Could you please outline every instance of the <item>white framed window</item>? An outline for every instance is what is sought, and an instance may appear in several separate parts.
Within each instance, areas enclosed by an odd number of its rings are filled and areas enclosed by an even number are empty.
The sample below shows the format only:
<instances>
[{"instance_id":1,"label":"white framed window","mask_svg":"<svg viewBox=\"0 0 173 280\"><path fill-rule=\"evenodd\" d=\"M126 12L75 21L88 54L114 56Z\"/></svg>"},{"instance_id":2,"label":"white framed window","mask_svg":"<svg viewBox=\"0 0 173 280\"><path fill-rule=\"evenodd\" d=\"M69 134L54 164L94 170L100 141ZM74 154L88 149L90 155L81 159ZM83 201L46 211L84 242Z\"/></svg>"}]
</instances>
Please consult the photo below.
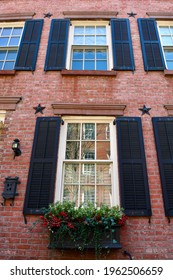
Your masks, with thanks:
<instances>
[{"instance_id":1,"label":"white framed window","mask_svg":"<svg viewBox=\"0 0 173 280\"><path fill-rule=\"evenodd\" d=\"M110 70L113 68L112 55L112 41L110 32L110 26L108 21L98 21L100 22L94 21L71 21L70 32L68 46L67 59L67 63L66 68L73 70Z\"/></svg>"},{"instance_id":2,"label":"white framed window","mask_svg":"<svg viewBox=\"0 0 173 280\"><path fill-rule=\"evenodd\" d=\"M4 127L4 123L5 119L6 111L0 110L0 136L2 132Z\"/></svg>"},{"instance_id":3,"label":"white framed window","mask_svg":"<svg viewBox=\"0 0 173 280\"><path fill-rule=\"evenodd\" d=\"M167 69L172 70L173 70L173 20L172 22L168 21L163 22L158 21L160 22L157 22L160 38L161 43L164 56L166 67Z\"/></svg>"},{"instance_id":4,"label":"white framed window","mask_svg":"<svg viewBox=\"0 0 173 280\"><path fill-rule=\"evenodd\" d=\"M95 203L96 207L102 204L106 204L111 206L119 204L118 176L117 163L116 138L116 130L112 120L115 118L109 117L67 117L63 116L64 123L61 127L58 160L58 165L56 185L56 192L55 201L69 200L75 202L76 206L90 202Z\"/></svg>"},{"instance_id":5,"label":"white framed window","mask_svg":"<svg viewBox=\"0 0 173 280\"><path fill-rule=\"evenodd\" d=\"M14 67L17 55L18 50L20 43L23 30L24 22L14 22L12 23L0 23L0 70L10 70L14 69Z\"/></svg>"}]
</instances>

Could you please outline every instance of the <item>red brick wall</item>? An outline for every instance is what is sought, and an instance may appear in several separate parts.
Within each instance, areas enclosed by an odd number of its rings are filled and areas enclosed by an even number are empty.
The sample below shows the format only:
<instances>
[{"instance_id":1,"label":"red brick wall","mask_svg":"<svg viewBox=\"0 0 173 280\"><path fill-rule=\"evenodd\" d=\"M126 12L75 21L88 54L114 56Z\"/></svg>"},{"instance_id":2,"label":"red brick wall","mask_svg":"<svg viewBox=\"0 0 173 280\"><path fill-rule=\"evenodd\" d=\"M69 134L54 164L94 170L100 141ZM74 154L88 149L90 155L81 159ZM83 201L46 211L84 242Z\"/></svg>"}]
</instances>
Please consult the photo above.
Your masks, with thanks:
<instances>
[{"instance_id":1,"label":"red brick wall","mask_svg":"<svg viewBox=\"0 0 173 280\"><path fill-rule=\"evenodd\" d=\"M35 1L17 0L12 1L2 0L0 9L1 13L36 12L35 18L42 19L45 13L49 12L53 14L53 18L63 18L63 11L118 11L118 18L128 18L127 13L132 11L138 15L134 18L130 17L130 23L136 69L134 73L130 71L117 71L117 77L71 76L63 76L57 71L44 72L44 65L51 19L45 18L44 22L36 68L34 73L27 71L19 71L13 76L0 75L0 96L21 96L22 100L17 106L16 110L7 112L5 123L4 140L0 147L0 193L3 193L4 179L8 176L18 176L21 182L18 188L19 196L15 198L14 206L10 206L10 202L6 201L6 206L0 206L0 259L90 259L94 258L93 252L88 252L81 254L73 250L62 253L58 251L47 249L48 239L46 230L38 227L31 231L30 227L37 217L27 217L28 224L25 224L22 212L27 180L32 145L36 118L42 114L35 115L34 107L40 103L45 107L44 116L53 116L52 103L66 102L100 104L126 104L124 116L141 116L139 109L145 105L152 108L149 115L142 116L142 122L150 192L152 211L151 224L147 218L129 218L125 227L121 228L121 241L124 250L128 250L134 259L173 259L173 242L169 242L173 235L173 219L169 224L164 212L159 172L152 126L151 117L155 116L167 116L168 114L162 105L171 104L173 96L173 78L164 76L163 71L149 72L144 72L142 55L137 24L137 18L147 17L146 12L150 11L157 12L170 12L173 8L172 0L162 1L109 0L105 1L99 0L65 0L61 1L55 0L44 1L40 0ZM11 148L12 140L18 137L21 141L22 156L13 159L13 153ZM114 250L107 256L111 259L129 259L123 255L121 250Z\"/></svg>"}]
</instances>

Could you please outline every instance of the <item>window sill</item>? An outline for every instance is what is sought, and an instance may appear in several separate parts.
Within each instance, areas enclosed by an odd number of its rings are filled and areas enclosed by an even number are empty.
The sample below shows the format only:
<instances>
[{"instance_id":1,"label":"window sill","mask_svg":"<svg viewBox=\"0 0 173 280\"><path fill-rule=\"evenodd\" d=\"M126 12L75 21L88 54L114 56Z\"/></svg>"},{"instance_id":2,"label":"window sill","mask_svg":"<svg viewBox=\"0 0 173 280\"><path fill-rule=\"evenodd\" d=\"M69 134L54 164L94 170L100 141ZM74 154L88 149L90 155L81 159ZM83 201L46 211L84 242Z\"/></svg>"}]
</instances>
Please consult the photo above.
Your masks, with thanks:
<instances>
[{"instance_id":1,"label":"window sill","mask_svg":"<svg viewBox=\"0 0 173 280\"><path fill-rule=\"evenodd\" d=\"M17 71L13 70L0 70L0 75L15 75L15 72Z\"/></svg>"},{"instance_id":2,"label":"window sill","mask_svg":"<svg viewBox=\"0 0 173 280\"><path fill-rule=\"evenodd\" d=\"M62 75L73 76L116 76L116 71L111 71L95 70L62 70L61 73Z\"/></svg>"},{"instance_id":3,"label":"window sill","mask_svg":"<svg viewBox=\"0 0 173 280\"><path fill-rule=\"evenodd\" d=\"M167 76L173 76L173 70L169 70L165 69L164 71L164 75Z\"/></svg>"}]
</instances>

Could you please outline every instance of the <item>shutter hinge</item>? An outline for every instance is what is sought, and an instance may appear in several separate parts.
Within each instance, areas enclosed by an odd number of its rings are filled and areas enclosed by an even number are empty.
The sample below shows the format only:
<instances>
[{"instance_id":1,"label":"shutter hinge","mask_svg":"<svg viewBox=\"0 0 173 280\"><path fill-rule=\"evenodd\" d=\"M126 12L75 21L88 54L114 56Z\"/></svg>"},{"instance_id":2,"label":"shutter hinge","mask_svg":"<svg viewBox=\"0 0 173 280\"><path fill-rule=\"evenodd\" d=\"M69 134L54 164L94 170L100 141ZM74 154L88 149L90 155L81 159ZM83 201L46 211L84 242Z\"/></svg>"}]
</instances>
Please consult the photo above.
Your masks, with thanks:
<instances>
[{"instance_id":1,"label":"shutter hinge","mask_svg":"<svg viewBox=\"0 0 173 280\"><path fill-rule=\"evenodd\" d=\"M62 118L61 123L61 125L64 125L64 120Z\"/></svg>"},{"instance_id":2,"label":"shutter hinge","mask_svg":"<svg viewBox=\"0 0 173 280\"><path fill-rule=\"evenodd\" d=\"M170 217L167 217L169 225L171 222Z\"/></svg>"},{"instance_id":3,"label":"shutter hinge","mask_svg":"<svg viewBox=\"0 0 173 280\"><path fill-rule=\"evenodd\" d=\"M27 220L26 215L22 215L24 216L24 223L27 224Z\"/></svg>"},{"instance_id":4,"label":"shutter hinge","mask_svg":"<svg viewBox=\"0 0 173 280\"><path fill-rule=\"evenodd\" d=\"M116 123L116 119L113 120L113 125L116 125L117 121Z\"/></svg>"}]
</instances>

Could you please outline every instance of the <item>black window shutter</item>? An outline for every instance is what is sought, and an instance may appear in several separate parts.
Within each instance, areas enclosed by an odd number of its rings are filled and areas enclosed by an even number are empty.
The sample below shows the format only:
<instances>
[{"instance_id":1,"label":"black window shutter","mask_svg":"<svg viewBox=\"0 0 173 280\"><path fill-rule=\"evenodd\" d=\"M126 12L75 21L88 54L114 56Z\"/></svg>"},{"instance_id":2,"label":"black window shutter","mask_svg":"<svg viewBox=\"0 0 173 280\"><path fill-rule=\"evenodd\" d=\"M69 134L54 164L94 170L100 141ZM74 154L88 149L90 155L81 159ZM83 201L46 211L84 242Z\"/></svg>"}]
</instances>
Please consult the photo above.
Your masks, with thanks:
<instances>
[{"instance_id":1,"label":"black window shutter","mask_svg":"<svg viewBox=\"0 0 173 280\"><path fill-rule=\"evenodd\" d=\"M65 69L66 60L67 46L68 38L68 34L70 22L70 20L66 19L53 19L51 23L48 46L44 70L46 71L49 70L60 70Z\"/></svg>"},{"instance_id":2,"label":"black window shutter","mask_svg":"<svg viewBox=\"0 0 173 280\"><path fill-rule=\"evenodd\" d=\"M43 20L27 20L25 24L23 33L18 53L15 65L15 70L29 70L34 71L36 63L39 46L43 24Z\"/></svg>"},{"instance_id":3,"label":"black window shutter","mask_svg":"<svg viewBox=\"0 0 173 280\"><path fill-rule=\"evenodd\" d=\"M118 150L119 166L120 182L121 206L125 209L125 213L130 216L151 216L151 211L149 191L147 173L145 156L143 139L142 130L141 119L137 117L133 118L134 117L128 118L123 117L121 118L117 118L117 128Z\"/></svg>"},{"instance_id":4,"label":"black window shutter","mask_svg":"<svg viewBox=\"0 0 173 280\"><path fill-rule=\"evenodd\" d=\"M163 70L165 69L165 65L159 36L155 19L138 19L138 24L140 36L142 51L144 64L144 68L146 71L153 70Z\"/></svg>"},{"instance_id":5,"label":"black window shutter","mask_svg":"<svg viewBox=\"0 0 173 280\"><path fill-rule=\"evenodd\" d=\"M24 214L40 214L43 207L48 207L49 203L53 203L56 172L56 168L58 147L60 126L61 121L60 117L39 117L37 119L34 139L28 179L24 208Z\"/></svg>"},{"instance_id":6,"label":"black window shutter","mask_svg":"<svg viewBox=\"0 0 173 280\"><path fill-rule=\"evenodd\" d=\"M113 58L114 70L133 70L135 69L134 62L134 58L133 53L131 36L129 19L111 19L110 24L111 24L112 40L113 54Z\"/></svg>"},{"instance_id":7,"label":"black window shutter","mask_svg":"<svg viewBox=\"0 0 173 280\"><path fill-rule=\"evenodd\" d=\"M171 117L166 117L158 118L160 117L155 117L151 120L153 121L154 132L157 151L159 165L161 180L162 186L163 196L165 211L165 215L168 216L173 216L173 118Z\"/></svg>"}]
</instances>

